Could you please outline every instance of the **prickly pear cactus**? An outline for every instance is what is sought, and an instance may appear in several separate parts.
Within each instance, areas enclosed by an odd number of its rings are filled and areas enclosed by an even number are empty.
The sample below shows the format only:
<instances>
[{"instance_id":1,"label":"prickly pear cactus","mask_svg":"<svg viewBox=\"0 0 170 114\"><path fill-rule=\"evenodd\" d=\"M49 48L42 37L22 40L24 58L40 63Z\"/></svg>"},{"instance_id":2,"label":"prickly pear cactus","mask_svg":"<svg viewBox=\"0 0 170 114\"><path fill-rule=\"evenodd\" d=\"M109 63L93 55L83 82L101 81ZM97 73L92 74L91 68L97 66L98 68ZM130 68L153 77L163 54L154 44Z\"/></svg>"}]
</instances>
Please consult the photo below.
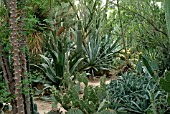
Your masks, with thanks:
<instances>
[{"instance_id":1,"label":"prickly pear cactus","mask_svg":"<svg viewBox=\"0 0 170 114\"><path fill-rule=\"evenodd\" d=\"M160 82L159 83L162 89L164 89L168 94L168 103L170 106L170 72L166 72L163 78L160 78Z\"/></svg>"},{"instance_id":2,"label":"prickly pear cactus","mask_svg":"<svg viewBox=\"0 0 170 114\"><path fill-rule=\"evenodd\" d=\"M80 111L83 111L83 114L92 114L96 112L96 111L100 112L106 109L108 105L108 102L105 102L106 88L105 81L105 77L100 80L101 84L100 87L98 87L88 86L88 80L86 76L86 74L82 73L84 74L78 74L76 77L78 82L75 83L77 84L70 84L72 83L71 79L70 81L65 81L71 86L65 86L70 88L63 89L59 91L54 88L53 93L55 98L55 102L59 102L65 110L68 110L68 113L66 114L81 114ZM81 83L85 84L82 90L83 96L80 92L81 88ZM79 113L76 112L78 111ZM65 80L67 80L66 78ZM56 104L58 103L54 103ZM62 93L64 94L61 94Z\"/></svg>"}]
</instances>

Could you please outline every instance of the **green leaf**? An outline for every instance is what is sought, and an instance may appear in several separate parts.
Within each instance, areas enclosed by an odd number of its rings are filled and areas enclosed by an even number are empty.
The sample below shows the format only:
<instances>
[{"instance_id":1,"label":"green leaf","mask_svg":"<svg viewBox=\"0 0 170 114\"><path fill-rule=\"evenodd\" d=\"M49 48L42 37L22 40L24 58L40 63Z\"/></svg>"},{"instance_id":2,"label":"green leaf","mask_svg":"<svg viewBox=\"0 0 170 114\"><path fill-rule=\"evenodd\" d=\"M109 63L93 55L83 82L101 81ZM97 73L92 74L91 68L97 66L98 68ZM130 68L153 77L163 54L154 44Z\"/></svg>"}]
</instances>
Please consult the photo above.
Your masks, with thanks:
<instances>
[{"instance_id":1,"label":"green leaf","mask_svg":"<svg viewBox=\"0 0 170 114\"><path fill-rule=\"evenodd\" d=\"M40 57L44 59L43 60L48 64L48 66L52 67L51 63L49 59L43 55L40 54Z\"/></svg>"},{"instance_id":2,"label":"green leaf","mask_svg":"<svg viewBox=\"0 0 170 114\"><path fill-rule=\"evenodd\" d=\"M142 71L142 65L140 61L138 61L136 65L137 72L138 71L141 75Z\"/></svg>"},{"instance_id":3,"label":"green leaf","mask_svg":"<svg viewBox=\"0 0 170 114\"><path fill-rule=\"evenodd\" d=\"M154 74L153 68L152 70L150 63L149 65L149 61L145 58L147 57L142 56L142 58L143 62L146 67L149 74L154 78L156 78Z\"/></svg>"},{"instance_id":4,"label":"green leaf","mask_svg":"<svg viewBox=\"0 0 170 114\"><path fill-rule=\"evenodd\" d=\"M104 99L100 104L97 111L99 112L105 105L106 101L106 99Z\"/></svg>"}]
</instances>

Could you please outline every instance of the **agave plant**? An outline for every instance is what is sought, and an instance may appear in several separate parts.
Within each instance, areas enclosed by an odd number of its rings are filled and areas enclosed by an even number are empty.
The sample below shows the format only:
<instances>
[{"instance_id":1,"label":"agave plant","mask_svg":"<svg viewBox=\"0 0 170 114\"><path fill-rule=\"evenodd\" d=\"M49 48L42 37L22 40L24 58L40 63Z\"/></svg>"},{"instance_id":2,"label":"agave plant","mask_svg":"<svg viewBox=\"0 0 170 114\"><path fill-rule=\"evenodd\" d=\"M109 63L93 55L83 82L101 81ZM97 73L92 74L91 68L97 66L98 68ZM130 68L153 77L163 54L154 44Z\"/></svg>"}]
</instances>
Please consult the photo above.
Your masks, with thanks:
<instances>
[{"instance_id":1,"label":"agave plant","mask_svg":"<svg viewBox=\"0 0 170 114\"><path fill-rule=\"evenodd\" d=\"M71 74L73 74L76 69L77 65L84 59L80 57L78 53L72 54L70 54L68 52L69 51L72 46L68 49L69 45L67 44L69 44L65 38L64 39L56 38L56 31L53 31L50 37L49 35L45 38L46 40L44 41L48 41L47 46L47 50L48 54L46 56L44 55L40 55L43 61L43 62L40 66L33 65L41 69L46 75L52 84L52 85L56 85L54 86L59 87L59 85L64 75L64 72L66 72L66 67L68 67L69 71L67 71ZM67 53L69 55L66 55ZM69 66L66 66L67 65Z\"/></svg>"},{"instance_id":2,"label":"agave plant","mask_svg":"<svg viewBox=\"0 0 170 114\"><path fill-rule=\"evenodd\" d=\"M103 38L99 37L94 37L97 35L94 35L87 44L83 46L85 59L84 62L84 67L83 65L82 69L89 72L94 76L95 73L98 72L102 71L106 71L114 67L112 67L111 63L113 63L113 59L116 57L117 53L119 53L121 49L118 49L119 45L119 42L120 38L117 38L115 42L114 43L109 41L111 39L110 36L104 37Z\"/></svg>"},{"instance_id":3,"label":"agave plant","mask_svg":"<svg viewBox=\"0 0 170 114\"><path fill-rule=\"evenodd\" d=\"M109 99L111 103L110 107L118 112L135 113L147 113L151 112L153 114L158 114L165 113L167 109L168 105L167 100L167 93L160 88L157 82L154 78L150 77L149 77L147 73L144 75L137 75L133 72L134 73L127 73L122 75L121 78L121 79L116 80L112 80L108 86L109 98Z\"/></svg>"}]
</instances>

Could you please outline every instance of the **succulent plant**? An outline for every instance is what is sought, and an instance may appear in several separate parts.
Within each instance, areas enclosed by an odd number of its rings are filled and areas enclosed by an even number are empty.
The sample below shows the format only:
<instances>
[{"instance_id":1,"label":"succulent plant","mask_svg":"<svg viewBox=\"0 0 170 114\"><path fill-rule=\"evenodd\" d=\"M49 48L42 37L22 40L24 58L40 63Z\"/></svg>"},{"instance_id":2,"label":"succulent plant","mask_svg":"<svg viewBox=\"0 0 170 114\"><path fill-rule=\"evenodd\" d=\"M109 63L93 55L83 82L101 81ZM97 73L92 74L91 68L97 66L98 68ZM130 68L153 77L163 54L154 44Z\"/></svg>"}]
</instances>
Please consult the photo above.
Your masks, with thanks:
<instances>
[{"instance_id":1,"label":"succulent plant","mask_svg":"<svg viewBox=\"0 0 170 114\"><path fill-rule=\"evenodd\" d=\"M14 73L15 87L15 91L16 99L17 109L19 114L24 114L24 108L23 101L22 88L21 90L22 85L21 81L22 73L21 73L22 71L20 65L21 65L20 62L20 57L19 52L20 52L19 48L18 35L18 25L17 20L18 16L17 11L18 11L17 6L17 0L11 0L10 3L10 20L11 36L12 52L12 56L14 69Z\"/></svg>"},{"instance_id":2,"label":"succulent plant","mask_svg":"<svg viewBox=\"0 0 170 114\"><path fill-rule=\"evenodd\" d=\"M38 104L34 103L33 110L34 111L33 114L39 114L38 110L37 105Z\"/></svg>"},{"instance_id":3,"label":"succulent plant","mask_svg":"<svg viewBox=\"0 0 170 114\"><path fill-rule=\"evenodd\" d=\"M106 91L105 78L102 78L101 80L100 87L96 87L88 86L88 80L85 73L81 74L77 74L76 78L78 82L79 83L75 84L73 82L68 75L65 75L64 81L63 85L66 85L60 89L62 90L58 90L54 89L53 92L55 100L55 103L61 103L62 107L66 110L68 110L68 114L72 114L76 113L81 114L90 114L95 113L97 114L107 109L108 103L106 99ZM85 88L84 86L83 93L84 93L82 97L80 96L79 92L81 88L80 85L81 87L80 83L84 83ZM110 111L113 112L115 111Z\"/></svg>"},{"instance_id":4,"label":"succulent plant","mask_svg":"<svg viewBox=\"0 0 170 114\"><path fill-rule=\"evenodd\" d=\"M162 90L159 86L157 82L154 78L148 76L148 74L144 75L137 75L133 72L134 73L127 73L122 75L121 78L121 79L116 80L112 80L108 86L109 97L110 105L111 103L110 108L119 112L124 112L126 111L128 113L145 113L149 111L160 113L162 112L166 112L168 104L167 101L167 97L166 92Z\"/></svg>"}]
</instances>

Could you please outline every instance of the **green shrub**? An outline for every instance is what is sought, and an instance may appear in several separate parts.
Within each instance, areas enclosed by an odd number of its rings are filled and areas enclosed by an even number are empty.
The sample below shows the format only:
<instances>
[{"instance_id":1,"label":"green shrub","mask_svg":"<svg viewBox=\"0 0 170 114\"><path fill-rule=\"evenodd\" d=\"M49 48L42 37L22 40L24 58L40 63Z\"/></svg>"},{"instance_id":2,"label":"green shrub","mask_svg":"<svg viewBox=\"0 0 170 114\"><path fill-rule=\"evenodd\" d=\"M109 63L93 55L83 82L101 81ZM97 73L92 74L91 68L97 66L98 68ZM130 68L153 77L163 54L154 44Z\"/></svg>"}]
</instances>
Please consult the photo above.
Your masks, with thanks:
<instances>
[{"instance_id":1,"label":"green shrub","mask_svg":"<svg viewBox=\"0 0 170 114\"><path fill-rule=\"evenodd\" d=\"M168 104L167 103L167 94L165 91L161 90L157 82L154 78L150 77L147 75L141 76L143 75L137 75L134 73L127 73L123 75L122 74L121 79L116 80L112 80L108 86L109 98L110 104L111 102L110 108L119 112L134 113L141 113L152 112L155 114L159 113L160 114L165 112L167 108Z\"/></svg>"}]
</instances>

